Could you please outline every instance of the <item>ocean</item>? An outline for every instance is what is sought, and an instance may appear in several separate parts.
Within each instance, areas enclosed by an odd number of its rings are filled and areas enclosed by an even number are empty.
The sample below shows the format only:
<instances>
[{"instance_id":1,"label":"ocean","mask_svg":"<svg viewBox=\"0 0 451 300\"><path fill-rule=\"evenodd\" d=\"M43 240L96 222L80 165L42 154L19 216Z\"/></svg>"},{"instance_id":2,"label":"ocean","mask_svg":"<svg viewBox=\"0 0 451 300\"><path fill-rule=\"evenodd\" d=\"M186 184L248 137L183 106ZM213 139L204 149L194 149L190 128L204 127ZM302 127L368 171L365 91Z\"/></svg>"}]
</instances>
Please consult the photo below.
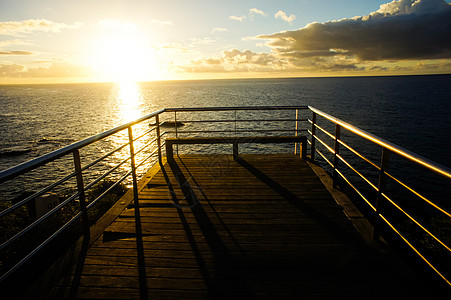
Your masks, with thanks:
<instances>
[{"instance_id":1,"label":"ocean","mask_svg":"<svg viewBox=\"0 0 451 300\"><path fill-rule=\"evenodd\" d=\"M426 76L312 78L255 79L213 80L124 83L49 84L43 85L0 85L0 171L134 119L165 107L231 106L310 105L380 137L447 167L451 167L451 75L432 75Z\"/></svg>"}]
</instances>

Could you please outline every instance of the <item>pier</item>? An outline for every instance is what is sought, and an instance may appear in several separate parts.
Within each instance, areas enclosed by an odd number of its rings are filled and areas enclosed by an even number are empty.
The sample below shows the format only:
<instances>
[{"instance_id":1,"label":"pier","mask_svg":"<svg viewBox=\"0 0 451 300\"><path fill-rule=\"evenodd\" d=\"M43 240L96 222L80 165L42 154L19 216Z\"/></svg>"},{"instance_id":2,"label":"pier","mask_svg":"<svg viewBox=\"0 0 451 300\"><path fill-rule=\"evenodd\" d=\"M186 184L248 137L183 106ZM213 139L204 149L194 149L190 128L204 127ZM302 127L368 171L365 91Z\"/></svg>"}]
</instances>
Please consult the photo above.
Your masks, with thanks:
<instances>
[{"instance_id":1,"label":"pier","mask_svg":"<svg viewBox=\"0 0 451 300\"><path fill-rule=\"evenodd\" d=\"M0 173L0 182L5 182L67 156L72 158L75 171L1 211L0 218L5 217L70 179L76 182L74 193L24 228L20 228L0 245L0 252L13 248L36 228L48 224L54 214L71 205L78 208L73 217L40 242L23 257L14 262L2 260L1 289L13 299L26 299L32 296L44 299L127 299L176 298L207 299L243 297L250 298L345 298L404 297L422 299L449 287L449 247L441 235L423 225L393 200L386 182L392 180L438 212L449 218L449 210L418 192L393 175L389 168L390 154L411 161L437 174L448 184L451 177L450 170L311 107L256 107L163 109L134 121L81 141ZM408 239L391 216L393 209L400 212L448 253L443 256L430 256ZM83 232L73 246L49 263L39 264L39 260L71 226L81 226ZM98 220L89 220L90 212L114 187L128 180L132 188ZM363 138L382 150L379 163L354 149L346 139L350 133ZM83 150L118 135L122 143L94 158L81 154ZM354 161L345 159L345 149L372 166L379 176L376 183L353 167ZM95 185L112 176L113 172L118 172L115 183L95 199L89 200L86 196ZM374 192L371 197L354 182L343 167L360 175ZM89 171L105 159L112 168L94 179ZM268 148L270 153L246 151L267 144L281 144L281 148ZM415 267L398 255L409 252L416 257ZM317 164L316 155L332 167L330 173ZM114 161L114 156L124 150L129 153ZM302 118L302 112L312 113L312 118ZM281 154L272 149L291 149ZM213 149L200 151L199 144ZM352 200L343 192L352 190ZM328 128L319 118L332 124ZM181 130L177 124L189 124ZM356 205L368 208L360 212ZM185 154L183 147L194 150ZM201 114L214 112L209 118ZM230 113L225 118L219 112ZM139 173L151 161L150 167ZM225 147L214 151L219 144ZM30 282L25 288L22 281Z\"/></svg>"}]
</instances>

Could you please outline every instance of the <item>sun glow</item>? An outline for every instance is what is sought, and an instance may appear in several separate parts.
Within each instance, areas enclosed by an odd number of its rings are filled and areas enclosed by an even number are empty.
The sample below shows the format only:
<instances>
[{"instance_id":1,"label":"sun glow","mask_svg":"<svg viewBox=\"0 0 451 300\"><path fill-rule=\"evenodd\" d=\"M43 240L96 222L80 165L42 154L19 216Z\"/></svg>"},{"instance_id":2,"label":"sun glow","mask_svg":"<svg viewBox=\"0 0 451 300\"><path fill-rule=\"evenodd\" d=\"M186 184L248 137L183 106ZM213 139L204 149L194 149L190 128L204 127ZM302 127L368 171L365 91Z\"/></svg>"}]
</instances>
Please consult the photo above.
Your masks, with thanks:
<instances>
[{"instance_id":1,"label":"sun glow","mask_svg":"<svg viewBox=\"0 0 451 300\"><path fill-rule=\"evenodd\" d=\"M96 40L93 52L94 54L92 64L103 81L128 82L150 80L156 80L161 79L161 67L159 63L156 51L149 43L149 40L138 33L124 30L107 34Z\"/></svg>"}]
</instances>

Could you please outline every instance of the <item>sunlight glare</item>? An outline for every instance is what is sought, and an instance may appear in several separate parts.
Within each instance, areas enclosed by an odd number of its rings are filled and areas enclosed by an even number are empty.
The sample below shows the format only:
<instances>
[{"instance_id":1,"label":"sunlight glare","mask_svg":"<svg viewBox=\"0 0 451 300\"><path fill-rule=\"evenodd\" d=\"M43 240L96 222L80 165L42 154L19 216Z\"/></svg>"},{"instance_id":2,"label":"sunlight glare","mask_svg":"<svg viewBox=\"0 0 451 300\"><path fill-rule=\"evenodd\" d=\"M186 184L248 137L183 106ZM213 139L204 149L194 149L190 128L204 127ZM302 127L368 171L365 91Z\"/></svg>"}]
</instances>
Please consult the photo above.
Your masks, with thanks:
<instances>
[{"instance_id":1,"label":"sunlight glare","mask_svg":"<svg viewBox=\"0 0 451 300\"><path fill-rule=\"evenodd\" d=\"M136 32L118 31L102 37L96 41L96 45L94 49L95 54L93 58L93 64L99 75L104 80L117 82L134 81L155 80L160 79L160 66L158 62L157 54L154 48L146 43L146 39Z\"/></svg>"}]
</instances>

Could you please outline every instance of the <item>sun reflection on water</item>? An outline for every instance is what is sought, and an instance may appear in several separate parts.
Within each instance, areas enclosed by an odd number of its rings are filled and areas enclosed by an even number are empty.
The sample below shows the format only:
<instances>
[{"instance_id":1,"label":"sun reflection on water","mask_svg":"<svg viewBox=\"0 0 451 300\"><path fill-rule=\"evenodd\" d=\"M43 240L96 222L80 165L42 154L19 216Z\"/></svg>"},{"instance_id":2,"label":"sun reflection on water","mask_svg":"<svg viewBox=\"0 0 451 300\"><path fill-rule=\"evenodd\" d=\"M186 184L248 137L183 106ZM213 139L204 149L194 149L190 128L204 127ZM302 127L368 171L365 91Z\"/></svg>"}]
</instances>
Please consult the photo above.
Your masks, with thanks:
<instances>
[{"instance_id":1,"label":"sun reflection on water","mask_svg":"<svg viewBox=\"0 0 451 300\"><path fill-rule=\"evenodd\" d=\"M120 123L128 122L137 119L140 115L139 107L142 101L142 94L138 85L137 82L130 81L118 83L117 100L118 98L118 107L119 111L118 114L122 120Z\"/></svg>"},{"instance_id":2,"label":"sun reflection on water","mask_svg":"<svg viewBox=\"0 0 451 300\"><path fill-rule=\"evenodd\" d=\"M131 81L118 82L115 87L114 94L115 104L116 124L119 125L133 121L137 119L143 115L142 109L142 105L144 101L142 92L138 82ZM149 158L149 154L156 148L152 145L148 146L150 141L154 136L150 134L144 134L150 129L147 121L137 124L132 127L133 140L133 147L136 154L134 163L138 164L145 159ZM105 153L118 148L129 142L128 130L126 129L111 136L107 139L110 145L104 149ZM124 147L112 155L108 162L110 169L125 160L129 159L130 155L130 147ZM156 161L156 157L152 157L141 166L137 169L138 177L144 174L149 167ZM129 160L118 169L118 173L112 174L118 178L126 173L130 168ZM126 185L131 185L131 178L125 180Z\"/></svg>"}]
</instances>

